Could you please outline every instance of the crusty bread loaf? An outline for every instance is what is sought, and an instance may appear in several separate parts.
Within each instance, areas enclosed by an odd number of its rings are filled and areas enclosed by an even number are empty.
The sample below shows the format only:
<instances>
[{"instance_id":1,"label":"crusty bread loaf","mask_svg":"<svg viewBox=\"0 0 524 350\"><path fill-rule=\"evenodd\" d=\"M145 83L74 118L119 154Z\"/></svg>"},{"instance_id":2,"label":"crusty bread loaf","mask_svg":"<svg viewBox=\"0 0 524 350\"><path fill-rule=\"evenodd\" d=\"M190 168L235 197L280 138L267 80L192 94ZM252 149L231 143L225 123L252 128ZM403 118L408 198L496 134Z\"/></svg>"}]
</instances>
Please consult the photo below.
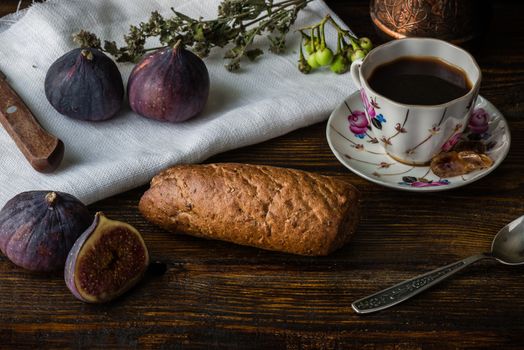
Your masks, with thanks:
<instances>
[{"instance_id":1,"label":"crusty bread loaf","mask_svg":"<svg viewBox=\"0 0 524 350\"><path fill-rule=\"evenodd\" d=\"M224 164L194 165L179 165L166 170L153 178L150 189L141 198L139 208L142 214L150 221L170 231L211 239L217 239L265 249L311 256L326 255L339 248L349 241L356 228L359 219L358 208L359 193L353 186L339 179L296 170L266 166L228 163Z\"/></svg>"}]
</instances>

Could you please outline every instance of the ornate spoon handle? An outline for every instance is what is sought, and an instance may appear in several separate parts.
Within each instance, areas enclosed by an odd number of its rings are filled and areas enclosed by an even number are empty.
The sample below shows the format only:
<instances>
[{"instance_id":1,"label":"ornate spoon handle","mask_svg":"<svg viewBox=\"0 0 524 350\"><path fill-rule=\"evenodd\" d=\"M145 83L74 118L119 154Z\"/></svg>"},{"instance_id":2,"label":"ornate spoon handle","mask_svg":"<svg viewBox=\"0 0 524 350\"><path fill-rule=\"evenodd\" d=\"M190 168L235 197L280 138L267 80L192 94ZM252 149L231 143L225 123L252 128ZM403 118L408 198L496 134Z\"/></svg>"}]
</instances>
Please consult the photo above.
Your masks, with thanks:
<instances>
[{"instance_id":1,"label":"ornate spoon handle","mask_svg":"<svg viewBox=\"0 0 524 350\"><path fill-rule=\"evenodd\" d=\"M352 303L352 308L359 314L371 313L385 309L402 302L416 295L453 275L473 263L482 259L491 258L491 254L481 254L466 258L462 260L445 266L403 282L388 288Z\"/></svg>"}]
</instances>

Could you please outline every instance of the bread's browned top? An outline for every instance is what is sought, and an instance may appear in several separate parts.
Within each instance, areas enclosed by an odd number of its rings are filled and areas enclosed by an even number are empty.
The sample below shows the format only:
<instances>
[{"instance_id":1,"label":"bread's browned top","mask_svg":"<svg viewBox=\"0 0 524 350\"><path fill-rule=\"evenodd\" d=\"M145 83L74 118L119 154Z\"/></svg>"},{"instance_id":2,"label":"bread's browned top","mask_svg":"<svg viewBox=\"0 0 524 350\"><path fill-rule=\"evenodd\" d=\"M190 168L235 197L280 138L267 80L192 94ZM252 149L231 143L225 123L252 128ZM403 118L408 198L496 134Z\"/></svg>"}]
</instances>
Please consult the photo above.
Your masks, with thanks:
<instances>
[{"instance_id":1,"label":"bread's browned top","mask_svg":"<svg viewBox=\"0 0 524 350\"><path fill-rule=\"evenodd\" d=\"M296 170L266 166L228 163L224 164L194 165L179 165L162 172L153 178L150 189L143 197L140 203L140 210L150 220L169 230L180 231L202 237L217 239L268 249L308 255L325 255L348 241L358 220L358 191L348 183L334 178Z\"/></svg>"}]
</instances>

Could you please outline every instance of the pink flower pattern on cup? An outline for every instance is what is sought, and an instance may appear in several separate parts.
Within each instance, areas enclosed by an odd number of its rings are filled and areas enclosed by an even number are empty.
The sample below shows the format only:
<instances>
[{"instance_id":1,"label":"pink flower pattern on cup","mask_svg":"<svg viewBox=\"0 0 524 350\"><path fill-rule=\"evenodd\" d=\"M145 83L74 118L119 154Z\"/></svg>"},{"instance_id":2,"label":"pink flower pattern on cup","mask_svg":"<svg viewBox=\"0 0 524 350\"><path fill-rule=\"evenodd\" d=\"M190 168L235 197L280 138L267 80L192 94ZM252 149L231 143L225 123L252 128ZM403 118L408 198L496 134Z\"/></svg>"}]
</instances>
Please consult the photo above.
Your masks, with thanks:
<instances>
[{"instance_id":1,"label":"pink flower pattern on cup","mask_svg":"<svg viewBox=\"0 0 524 350\"><path fill-rule=\"evenodd\" d=\"M376 114L375 108L373 107L368 98L364 89L360 89L360 93L361 99L368 114L370 118L375 118Z\"/></svg>"},{"instance_id":2,"label":"pink flower pattern on cup","mask_svg":"<svg viewBox=\"0 0 524 350\"><path fill-rule=\"evenodd\" d=\"M478 108L473 111L471 116L469 120L468 126L471 133L478 134L483 134L488 131L489 127L489 114L482 108Z\"/></svg>"},{"instance_id":3,"label":"pink flower pattern on cup","mask_svg":"<svg viewBox=\"0 0 524 350\"><path fill-rule=\"evenodd\" d=\"M366 134L368 127L369 123L364 112L362 111L355 110L348 116L349 126L350 131L360 138L364 138Z\"/></svg>"},{"instance_id":4,"label":"pink flower pattern on cup","mask_svg":"<svg viewBox=\"0 0 524 350\"><path fill-rule=\"evenodd\" d=\"M462 135L462 133L455 133L442 147L442 151L446 152L451 151L451 150L456 144L460 139Z\"/></svg>"},{"instance_id":5,"label":"pink flower pattern on cup","mask_svg":"<svg viewBox=\"0 0 524 350\"><path fill-rule=\"evenodd\" d=\"M360 95L361 99L366 111L369 118L369 122L373 124L373 126L380 130L382 129L382 123L386 123L386 118L381 114L377 114L375 109L380 109L379 105L377 104L376 99L369 99L363 87L360 91Z\"/></svg>"}]
</instances>

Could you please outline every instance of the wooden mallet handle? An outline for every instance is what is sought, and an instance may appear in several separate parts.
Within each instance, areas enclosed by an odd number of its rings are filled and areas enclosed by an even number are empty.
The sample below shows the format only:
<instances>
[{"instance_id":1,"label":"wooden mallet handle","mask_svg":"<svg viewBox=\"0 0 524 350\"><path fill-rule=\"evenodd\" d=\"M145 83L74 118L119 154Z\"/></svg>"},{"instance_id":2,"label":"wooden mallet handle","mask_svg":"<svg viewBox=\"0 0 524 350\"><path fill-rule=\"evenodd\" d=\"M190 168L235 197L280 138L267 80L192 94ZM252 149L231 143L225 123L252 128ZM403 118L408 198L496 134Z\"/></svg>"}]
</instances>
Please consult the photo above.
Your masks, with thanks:
<instances>
[{"instance_id":1,"label":"wooden mallet handle","mask_svg":"<svg viewBox=\"0 0 524 350\"><path fill-rule=\"evenodd\" d=\"M35 170L44 173L48 173L52 172L59 166L64 154L64 145L62 141L42 128L30 110L8 83L4 74L0 70L0 122L16 144L19 149Z\"/></svg>"}]
</instances>

